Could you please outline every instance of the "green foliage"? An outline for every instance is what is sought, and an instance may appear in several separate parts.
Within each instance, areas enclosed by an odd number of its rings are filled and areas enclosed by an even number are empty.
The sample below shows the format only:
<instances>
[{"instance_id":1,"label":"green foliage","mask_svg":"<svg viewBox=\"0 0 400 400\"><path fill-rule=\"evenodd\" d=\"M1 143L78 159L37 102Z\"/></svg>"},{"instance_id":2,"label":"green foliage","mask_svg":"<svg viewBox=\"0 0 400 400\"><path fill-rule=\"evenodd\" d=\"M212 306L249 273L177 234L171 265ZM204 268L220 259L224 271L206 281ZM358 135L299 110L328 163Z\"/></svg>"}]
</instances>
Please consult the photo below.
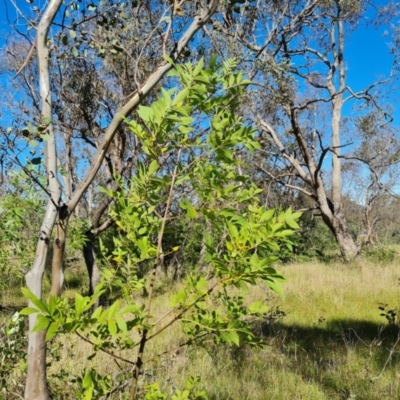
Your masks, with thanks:
<instances>
[{"instance_id":1,"label":"green foliage","mask_svg":"<svg viewBox=\"0 0 400 400\"><path fill-rule=\"evenodd\" d=\"M77 394L77 399L82 400L90 400L94 398L98 398L108 394L111 387L111 378L109 375L103 376L97 373L93 368L88 371L84 370L81 376L76 379L76 381L82 389Z\"/></svg>"},{"instance_id":2,"label":"green foliage","mask_svg":"<svg viewBox=\"0 0 400 400\"><path fill-rule=\"evenodd\" d=\"M84 245L88 239L86 233L91 227L90 222L81 218L71 218L68 229L69 245L69 249L81 250Z\"/></svg>"},{"instance_id":3,"label":"green foliage","mask_svg":"<svg viewBox=\"0 0 400 400\"><path fill-rule=\"evenodd\" d=\"M385 318L390 325L399 325L400 321L399 316L399 308L388 308L388 304L380 303L379 307L378 307L381 312L380 315Z\"/></svg>"},{"instance_id":4,"label":"green foliage","mask_svg":"<svg viewBox=\"0 0 400 400\"><path fill-rule=\"evenodd\" d=\"M294 257L298 260L317 259L324 261L328 261L336 257L339 252L339 248L330 230L323 222L320 218L305 214L304 213L301 219L301 231L296 232L293 239L296 243L294 251L292 254L288 252L282 254L285 261Z\"/></svg>"},{"instance_id":5,"label":"green foliage","mask_svg":"<svg viewBox=\"0 0 400 400\"><path fill-rule=\"evenodd\" d=\"M234 113L244 88L249 82L234 70L236 63L228 60L220 67L213 58L208 69L204 69L203 60L197 65L175 66L174 74L182 84L181 90L163 90L157 101L148 107L141 106L138 111L141 121L127 121L132 131L138 138L146 156L137 162L136 173L127 186L121 178L119 191L102 190L115 199L111 214L118 228L111 254L100 244L100 249L111 269L103 273L104 282L97 287L93 297L84 297L76 293L73 307L67 300L50 296L47 302L36 299L28 290L23 291L36 307L22 309L22 314L38 313L35 331L47 329L46 339L50 340L58 333L73 333L92 344L94 353L90 357L102 350L115 357L120 350L139 347L142 353L146 344L174 324L180 323L186 338L182 345L194 345L206 347L211 343L263 345L251 329L254 319L263 318L267 309L261 300L248 305L243 294L261 280L274 291L281 293L280 283L285 279L271 266L277 259L276 253L283 247L292 249L293 244L289 238L298 227L297 221L301 214L291 211L267 210L258 204L260 191L248 176L238 174L237 149L244 147L251 151L258 147L252 127L244 125ZM178 222L181 227L189 228L194 220L204 225L202 265L194 265L189 270L181 288L170 295L170 310L156 320L151 316L151 302L154 295L154 289L166 256L179 252L186 253L186 243L180 239L176 244L170 236L167 247L164 237L170 225ZM80 382L84 399L98 398L112 387L108 379L91 370L83 374ZM116 299L109 308L92 309L96 301L110 285L119 286L121 299ZM174 394L173 399L205 399L205 393L194 389L196 381L191 381L185 389ZM164 398L157 386L147 388L146 398ZM143 279L134 273L144 265L153 271ZM138 359L122 359L127 363L141 366L144 356L140 354ZM136 295L144 288L148 294L146 302ZM235 289L241 289L241 295L234 294ZM133 387L139 385L134 375ZM167 349L156 357L171 351Z\"/></svg>"},{"instance_id":6,"label":"green foliage","mask_svg":"<svg viewBox=\"0 0 400 400\"><path fill-rule=\"evenodd\" d=\"M171 398L171 400L208 400L207 394L205 390L198 387L200 386L201 380L199 377L192 377L186 380L184 389L182 391L178 389L174 393ZM145 400L164 400L168 398L168 396L160 391L159 384L157 383L145 386Z\"/></svg>"},{"instance_id":7,"label":"green foliage","mask_svg":"<svg viewBox=\"0 0 400 400\"><path fill-rule=\"evenodd\" d=\"M27 329L25 319L18 313L13 314L7 323L0 327L1 358L0 367L0 383L1 391L12 391L14 387L22 386L22 382L16 378L19 375L14 376L15 370L19 370L21 372L25 372L26 368Z\"/></svg>"},{"instance_id":8,"label":"green foliage","mask_svg":"<svg viewBox=\"0 0 400 400\"><path fill-rule=\"evenodd\" d=\"M368 259L377 263L386 264L393 262L398 255L397 251L392 248L385 246L381 246L377 245L379 246L368 246L364 248L363 253Z\"/></svg>"},{"instance_id":9,"label":"green foliage","mask_svg":"<svg viewBox=\"0 0 400 400\"><path fill-rule=\"evenodd\" d=\"M11 191L0 199L0 288L5 285L9 285L14 281L20 281L23 277L23 268L27 268L32 262L37 242L37 224L43 212L44 200L34 187L26 181L26 176L21 172L15 172L9 176Z\"/></svg>"}]
</instances>

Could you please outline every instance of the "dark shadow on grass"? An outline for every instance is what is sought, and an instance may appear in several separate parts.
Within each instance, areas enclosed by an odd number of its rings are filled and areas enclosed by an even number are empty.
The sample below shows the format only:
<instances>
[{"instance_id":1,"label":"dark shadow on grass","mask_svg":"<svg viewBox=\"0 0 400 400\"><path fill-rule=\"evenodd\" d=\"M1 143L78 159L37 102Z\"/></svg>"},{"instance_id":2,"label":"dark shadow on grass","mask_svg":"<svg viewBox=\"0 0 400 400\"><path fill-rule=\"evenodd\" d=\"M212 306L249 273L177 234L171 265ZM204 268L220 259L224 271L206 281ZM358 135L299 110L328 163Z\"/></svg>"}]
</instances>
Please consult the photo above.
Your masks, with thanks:
<instances>
[{"instance_id":1,"label":"dark shadow on grass","mask_svg":"<svg viewBox=\"0 0 400 400\"><path fill-rule=\"evenodd\" d=\"M85 287L83 284L87 282L83 282L84 280L81 275L68 275L65 280L64 287L71 290L74 289L80 289Z\"/></svg>"},{"instance_id":2,"label":"dark shadow on grass","mask_svg":"<svg viewBox=\"0 0 400 400\"><path fill-rule=\"evenodd\" d=\"M8 305L2 306L4 305L0 305L0 314L6 315L10 315L10 316L16 312L18 312L24 307L22 306Z\"/></svg>"},{"instance_id":3,"label":"dark shadow on grass","mask_svg":"<svg viewBox=\"0 0 400 400\"><path fill-rule=\"evenodd\" d=\"M369 398L367 386L373 385L375 380L380 379L380 373L393 372L400 367L400 326L393 324L377 323L353 319L339 319L330 321L321 321L314 326L288 325L281 321L277 321L261 324L258 328L258 333L273 347L285 355L290 369L307 381L311 381L320 386L323 391L334 398L348 398L353 382L338 379L336 371L346 370L349 353L356 354L359 365L349 367L361 371L369 370L362 379L365 389L361 389L361 398Z\"/></svg>"},{"instance_id":4,"label":"dark shadow on grass","mask_svg":"<svg viewBox=\"0 0 400 400\"><path fill-rule=\"evenodd\" d=\"M383 324L379 324L369 321L346 319L338 319L327 322L322 322L312 327L295 325L287 325L282 322L265 323L261 325L261 336L267 339L274 339L278 343L283 340L286 345L295 344L308 353L317 353L322 356L327 355L333 351L339 351L360 350L365 349L369 352L373 350L376 353L383 353L381 368L386 361L388 353L400 336L400 326L396 325ZM394 354L393 356L400 359L400 354Z\"/></svg>"}]
</instances>

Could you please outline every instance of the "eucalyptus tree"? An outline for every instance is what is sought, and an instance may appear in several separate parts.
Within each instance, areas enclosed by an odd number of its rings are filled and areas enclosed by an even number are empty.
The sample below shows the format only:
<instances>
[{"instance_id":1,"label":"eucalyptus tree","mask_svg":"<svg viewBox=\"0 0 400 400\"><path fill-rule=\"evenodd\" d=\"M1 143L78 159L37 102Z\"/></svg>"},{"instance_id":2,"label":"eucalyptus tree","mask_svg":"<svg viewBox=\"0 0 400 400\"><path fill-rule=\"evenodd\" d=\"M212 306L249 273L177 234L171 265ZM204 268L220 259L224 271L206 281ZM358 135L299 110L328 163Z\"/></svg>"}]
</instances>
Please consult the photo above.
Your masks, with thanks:
<instances>
[{"instance_id":1,"label":"eucalyptus tree","mask_svg":"<svg viewBox=\"0 0 400 400\"><path fill-rule=\"evenodd\" d=\"M388 219L388 212L399 198L398 191L400 155L400 144L398 136L398 129L390 124L386 113L379 112L370 112L357 118L354 131L359 143L358 147L353 153L342 156L345 160L345 173L352 183L347 185L348 196L358 199L358 203L363 206L363 226L364 234L363 245L374 244L378 231L385 231L385 226L392 225ZM397 220L396 215L392 215L392 220Z\"/></svg>"},{"instance_id":2,"label":"eucalyptus tree","mask_svg":"<svg viewBox=\"0 0 400 400\"><path fill-rule=\"evenodd\" d=\"M254 79L256 87L248 93L248 100L243 111L258 124L263 150L267 156L265 162L256 166L268 179L279 182L288 188L305 194L314 200L324 222L329 227L340 247L345 260L351 260L359 254L359 248L348 228L342 205L341 158L353 152L355 144L350 147L350 140L345 140L345 123L342 115L345 103L364 107L357 111L362 115L369 109L388 114L388 110L378 102L381 89L388 85L390 78L374 82L362 91L354 91L347 83L346 37L362 25L366 11L373 12L374 6L370 8L368 3L337 0L323 2L310 0L306 1L288 1L247 3L247 12L233 8L228 21L215 23L217 29L225 40L217 40L216 34L209 30L210 38L221 54L242 54L243 66ZM270 161L277 160L272 170ZM381 10L376 7L376 13L382 16ZM331 158L332 165L328 170L327 164Z\"/></svg>"}]
</instances>

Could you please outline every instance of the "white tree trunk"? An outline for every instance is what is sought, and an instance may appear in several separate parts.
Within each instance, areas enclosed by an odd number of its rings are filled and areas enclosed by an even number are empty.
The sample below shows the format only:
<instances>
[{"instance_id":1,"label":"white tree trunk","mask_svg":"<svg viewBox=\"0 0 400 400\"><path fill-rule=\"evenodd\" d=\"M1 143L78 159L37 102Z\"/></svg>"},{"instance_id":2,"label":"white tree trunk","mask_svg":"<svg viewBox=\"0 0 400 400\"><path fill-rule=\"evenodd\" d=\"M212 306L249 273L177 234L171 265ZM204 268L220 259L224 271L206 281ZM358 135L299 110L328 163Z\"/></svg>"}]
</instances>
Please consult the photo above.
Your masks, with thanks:
<instances>
[{"instance_id":1,"label":"white tree trunk","mask_svg":"<svg viewBox=\"0 0 400 400\"><path fill-rule=\"evenodd\" d=\"M38 26L36 43L39 73L39 82L42 112L42 122L48 124L46 132L49 136L46 142L46 163L48 186L51 197L48 202L44 219L39 234L39 238L32 268L26 275L26 283L28 288L36 297L41 298L42 294L42 282L51 235L57 216L61 193L61 187L57 177L57 163L56 144L53 130L51 96L49 72L49 52L47 46L47 39L49 28L62 3L62 0L51 0ZM27 359L28 366L25 393L25 400L46 400L50 399L46 378L46 355L45 332L35 333L31 332L36 322L36 314L31 314L29 318L28 352Z\"/></svg>"}]
</instances>

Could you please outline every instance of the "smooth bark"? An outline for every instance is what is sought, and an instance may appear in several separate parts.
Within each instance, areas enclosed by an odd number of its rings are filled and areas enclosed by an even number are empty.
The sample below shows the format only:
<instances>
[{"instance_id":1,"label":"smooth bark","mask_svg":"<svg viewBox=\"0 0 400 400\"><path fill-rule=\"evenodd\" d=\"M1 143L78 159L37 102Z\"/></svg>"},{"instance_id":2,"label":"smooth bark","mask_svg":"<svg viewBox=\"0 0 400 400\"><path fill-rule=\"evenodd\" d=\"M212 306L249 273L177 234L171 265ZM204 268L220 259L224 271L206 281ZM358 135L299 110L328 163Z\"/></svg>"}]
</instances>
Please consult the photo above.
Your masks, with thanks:
<instances>
[{"instance_id":1,"label":"smooth bark","mask_svg":"<svg viewBox=\"0 0 400 400\"><path fill-rule=\"evenodd\" d=\"M46 165L49 191L51 196L48 202L43 222L39 234L39 238L32 268L26 275L26 284L30 291L38 298L42 298L42 282L51 235L58 213L58 209L61 196L61 187L57 177L57 162L56 145L52 121L52 112L49 70L49 51L47 45L48 32L54 18L62 3L62 0L51 0L39 24L37 31L37 54L39 74L39 83L43 124L47 125L48 140L46 142ZM25 400L50 400L46 377L46 353L45 332L31 332L36 322L36 314L31 314L29 318L29 329L27 362L28 366L25 393ZM32 307L33 303L28 305Z\"/></svg>"}]
</instances>

